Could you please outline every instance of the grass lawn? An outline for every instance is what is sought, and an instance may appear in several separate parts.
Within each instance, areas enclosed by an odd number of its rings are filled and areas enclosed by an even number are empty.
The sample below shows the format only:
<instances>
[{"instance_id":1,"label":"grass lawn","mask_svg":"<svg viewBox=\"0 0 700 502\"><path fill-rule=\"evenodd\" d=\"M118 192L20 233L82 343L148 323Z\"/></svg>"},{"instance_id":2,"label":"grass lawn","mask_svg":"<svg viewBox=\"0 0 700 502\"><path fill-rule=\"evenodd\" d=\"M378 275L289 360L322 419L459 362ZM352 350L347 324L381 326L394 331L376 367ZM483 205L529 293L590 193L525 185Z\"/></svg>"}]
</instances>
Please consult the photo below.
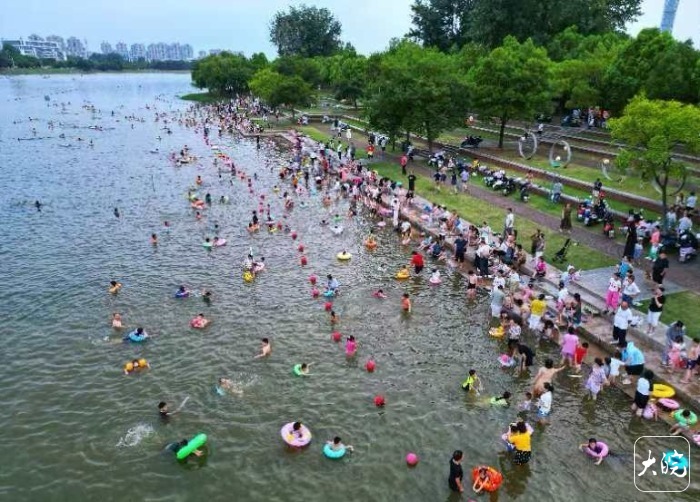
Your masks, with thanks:
<instances>
[{"instance_id":1,"label":"grass lawn","mask_svg":"<svg viewBox=\"0 0 700 502\"><path fill-rule=\"evenodd\" d=\"M207 92L200 93L193 93L182 95L181 94L180 99L202 103L208 104L209 103L214 103L229 99L218 95Z\"/></svg>"},{"instance_id":2,"label":"grass lawn","mask_svg":"<svg viewBox=\"0 0 700 502\"><path fill-rule=\"evenodd\" d=\"M445 189L439 192L435 190L432 180L424 176L418 176L416 183L416 192L429 201L445 206L449 209L457 212L460 216L477 225L486 220L493 230L498 232L502 229L505 216L505 211L499 207L492 206L484 201L466 194L454 194ZM529 251L529 236L534 234L536 228L541 228L545 234L547 244L545 257L548 261L563 245L566 237L555 231L541 227L529 220L516 216L516 227L519 233L519 241ZM600 252L583 245L569 247L568 259L571 263L582 269L591 269L614 265L616 260ZM370 165L371 169L379 171L380 175L396 179L401 178L400 168L397 164L388 162L375 162Z\"/></svg>"},{"instance_id":3,"label":"grass lawn","mask_svg":"<svg viewBox=\"0 0 700 502\"><path fill-rule=\"evenodd\" d=\"M700 303L700 295L690 291L681 292L667 295L665 304L661 318L662 323L669 324L680 319L685 324L688 336L692 338L700 335ZM644 301L640 310L645 313L650 301Z\"/></svg>"}]
</instances>

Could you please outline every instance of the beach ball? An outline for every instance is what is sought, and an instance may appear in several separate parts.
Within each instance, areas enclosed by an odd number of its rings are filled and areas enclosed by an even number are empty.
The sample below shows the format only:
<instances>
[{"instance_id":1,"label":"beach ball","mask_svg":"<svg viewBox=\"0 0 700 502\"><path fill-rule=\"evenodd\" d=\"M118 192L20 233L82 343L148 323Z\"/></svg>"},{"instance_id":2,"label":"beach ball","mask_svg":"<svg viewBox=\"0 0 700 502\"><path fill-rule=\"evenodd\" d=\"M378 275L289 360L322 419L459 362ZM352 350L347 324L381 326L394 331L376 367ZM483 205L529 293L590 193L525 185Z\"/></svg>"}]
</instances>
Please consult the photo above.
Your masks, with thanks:
<instances>
[{"instance_id":1,"label":"beach ball","mask_svg":"<svg viewBox=\"0 0 700 502\"><path fill-rule=\"evenodd\" d=\"M374 397L374 402L375 406L379 407L383 407L385 404L385 400L384 396L380 395L378 395Z\"/></svg>"},{"instance_id":2,"label":"beach ball","mask_svg":"<svg viewBox=\"0 0 700 502\"><path fill-rule=\"evenodd\" d=\"M406 462L408 466L413 467L417 465L419 461L418 455L412 452L411 452L406 455Z\"/></svg>"},{"instance_id":3,"label":"beach ball","mask_svg":"<svg viewBox=\"0 0 700 502\"><path fill-rule=\"evenodd\" d=\"M373 360L372 361L371 359L366 362L365 367L366 371L371 373L372 372L375 370L376 364Z\"/></svg>"},{"instance_id":4,"label":"beach ball","mask_svg":"<svg viewBox=\"0 0 700 502\"><path fill-rule=\"evenodd\" d=\"M303 254L300 259L300 262L301 266L306 266L308 262L306 257Z\"/></svg>"},{"instance_id":5,"label":"beach ball","mask_svg":"<svg viewBox=\"0 0 700 502\"><path fill-rule=\"evenodd\" d=\"M292 232L291 234L291 238L294 240L298 239L297 238L297 234L296 232Z\"/></svg>"},{"instance_id":6,"label":"beach ball","mask_svg":"<svg viewBox=\"0 0 700 502\"><path fill-rule=\"evenodd\" d=\"M298 249L299 252L304 252L304 248L305 249L303 244L299 244L297 249Z\"/></svg>"},{"instance_id":7,"label":"beach ball","mask_svg":"<svg viewBox=\"0 0 700 502\"><path fill-rule=\"evenodd\" d=\"M324 307L325 311L331 312L330 311L332 310L332 306L333 306L332 302L325 302Z\"/></svg>"},{"instance_id":8,"label":"beach ball","mask_svg":"<svg viewBox=\"0 0 700 502\"><path fill-rule=\"evenodd\" d=\"M316 276L312 274L312 275L309 276L309 282L313 285L315 285L317 281L317 276Z\"/></svg>"},{"instance_id":9,"label":"beach ball","mask_svg":"<svg viewBox=\"0 0 700 502\"><path fill-rule=\"evenodd\" d=\"M335 342L340 342L342 338L342 336L340 332L334 331L331 335L332 340Z\"/></svg>"},{"instance_id":10,"label":"beach ball","mask_svg":"<svg viewBox=\"0 0 700 502\"><path fill-rule=\"evenodd\" d=\"M320 292L317 288L313 287L311 291L311 294L313 298L318 298L320 294Z\"/></svg>"}]
</instances>

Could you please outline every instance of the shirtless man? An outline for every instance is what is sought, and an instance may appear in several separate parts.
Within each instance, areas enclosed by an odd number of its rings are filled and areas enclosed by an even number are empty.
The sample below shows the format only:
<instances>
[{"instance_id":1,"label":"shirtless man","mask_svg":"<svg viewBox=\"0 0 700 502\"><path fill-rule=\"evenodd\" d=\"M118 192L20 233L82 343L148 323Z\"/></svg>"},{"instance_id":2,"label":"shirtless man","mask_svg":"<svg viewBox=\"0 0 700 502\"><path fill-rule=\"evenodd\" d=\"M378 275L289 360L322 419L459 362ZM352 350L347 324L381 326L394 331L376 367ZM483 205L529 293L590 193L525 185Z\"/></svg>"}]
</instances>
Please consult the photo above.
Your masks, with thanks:
<instances>
[{"instance_id":1,"label":"shirtless man","mask_svg":"<svg viewBox=\"0 0 700 502\"><path fill-rule=\"evenodd\" d=\"M271 345L268 338L262 338L262 344L261 353L253 357L256 359L266 357L270 355L271 353Z\"/></svg>"},{"instance_id":2,"label":"shirtless man","mask_svg":"<svg viewBox=\"0 0 700 502\"><path fill-rule=\"evenodd\" d=\"M562 366L558 368L554 368L552 359L547 358L544 367L540 367L534 378L532 394L536 397L544 393L544 384L547 382L551 382L555 375L566 367Z\"/></svg>"}]
</instances>

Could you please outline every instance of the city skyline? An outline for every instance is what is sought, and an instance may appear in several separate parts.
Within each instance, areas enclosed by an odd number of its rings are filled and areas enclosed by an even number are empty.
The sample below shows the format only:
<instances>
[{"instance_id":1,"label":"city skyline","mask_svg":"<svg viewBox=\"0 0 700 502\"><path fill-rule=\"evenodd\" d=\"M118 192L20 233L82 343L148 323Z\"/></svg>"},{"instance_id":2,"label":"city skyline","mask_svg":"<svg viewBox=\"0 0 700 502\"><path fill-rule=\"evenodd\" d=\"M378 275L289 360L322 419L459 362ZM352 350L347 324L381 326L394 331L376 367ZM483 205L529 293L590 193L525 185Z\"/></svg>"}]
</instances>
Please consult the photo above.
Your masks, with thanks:
<instances>
[{"instance_id":1,"label":"city skyline","mask_svg":"<svg viewBox=\"0 0 700 502\"><path fill-rule=\"evenodd\" d=\"M113 43L123 40L166 40L174 38L173 33L194 46L196 51L222 48L250 55L256 52L263 52L269 57L275 57L276 51L269 39L268 25L275 12L304 2L300 0L259 0L255 2L240 0L201 0L195 4L189 2L154 0L145 3L137 0L123 0L119 2L99 2L87 10L76 0L55 0L49 3L38 0L8 3L0 17L0 34L7 38L16 38L25 33L50 33L55 32L80 33L82 40L88 40L90 48L98 48L103 40L109 40ZM351 43L360 53L367 54L384 50L392 37L403 37L411 28L411 0L357 0L351 3L334 0L306 0L306 4L328 8L343 25L342 39ZM696 47L700 48L700 0L680 0L673 32L674 37L680 40L693 39ZM643 28L661 26L664 0L642 0L643 13L638 20L627 27L627 32L634 36Z\"/></svg>"}]
</instances>

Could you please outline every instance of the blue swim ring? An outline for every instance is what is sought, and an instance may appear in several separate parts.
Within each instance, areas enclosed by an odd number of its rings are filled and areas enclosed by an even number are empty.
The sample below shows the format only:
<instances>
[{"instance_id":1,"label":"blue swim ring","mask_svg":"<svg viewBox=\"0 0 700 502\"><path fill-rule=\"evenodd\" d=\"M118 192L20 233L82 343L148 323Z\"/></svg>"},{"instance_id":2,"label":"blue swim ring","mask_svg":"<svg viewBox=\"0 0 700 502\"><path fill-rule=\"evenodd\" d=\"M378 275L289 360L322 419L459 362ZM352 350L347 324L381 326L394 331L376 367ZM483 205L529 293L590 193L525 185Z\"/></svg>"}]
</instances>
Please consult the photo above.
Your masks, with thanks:
<instances>
[{"instance_id":1,"label":"blue swim ring","mask_svg":"<svg viewBox=\"0 0 700 502\"><path fill-rule=\"evenodd\" d=\"M333 290L328 290L323 293L324 298L325 297L331 297L335 296L335 291Z\"/></svg>"},{"instance_id":2,"label":"blue swim ring","mask_svg":"<svg viewBox=\"0 0 700 502\"><path fill-rule=\"evenodd\" d=\"M175 298L186 298L189 296L189 292L185 291L186 292L180 292L179 290L175 292Z\"/></svg>"},{"instance_id":3,"label":"blue swim ring","mask_svg":"<svg viewBox=\"0 0 700 502\"><path fill-rule=\"evenodd\" d=\"M336 450L333 449L330 444L326 443L323 448L323 453L327 458L334 459L339 459L346 455L346 448L344 447L340 449Z\"/></svg>"},{"instance_id":4,"label":"blue swim ring","mask_svg":"<svg viewBox=\"0 0 700 502\"><path fill-rule=\"evenodd\" d=\"M124 341L127 341L136 343L140 343L145 341L148 337L147 333L144 331L142 335L139 335L137 331L135 330L134 330L124 337Z\"/></svg>"}]
</instances>

